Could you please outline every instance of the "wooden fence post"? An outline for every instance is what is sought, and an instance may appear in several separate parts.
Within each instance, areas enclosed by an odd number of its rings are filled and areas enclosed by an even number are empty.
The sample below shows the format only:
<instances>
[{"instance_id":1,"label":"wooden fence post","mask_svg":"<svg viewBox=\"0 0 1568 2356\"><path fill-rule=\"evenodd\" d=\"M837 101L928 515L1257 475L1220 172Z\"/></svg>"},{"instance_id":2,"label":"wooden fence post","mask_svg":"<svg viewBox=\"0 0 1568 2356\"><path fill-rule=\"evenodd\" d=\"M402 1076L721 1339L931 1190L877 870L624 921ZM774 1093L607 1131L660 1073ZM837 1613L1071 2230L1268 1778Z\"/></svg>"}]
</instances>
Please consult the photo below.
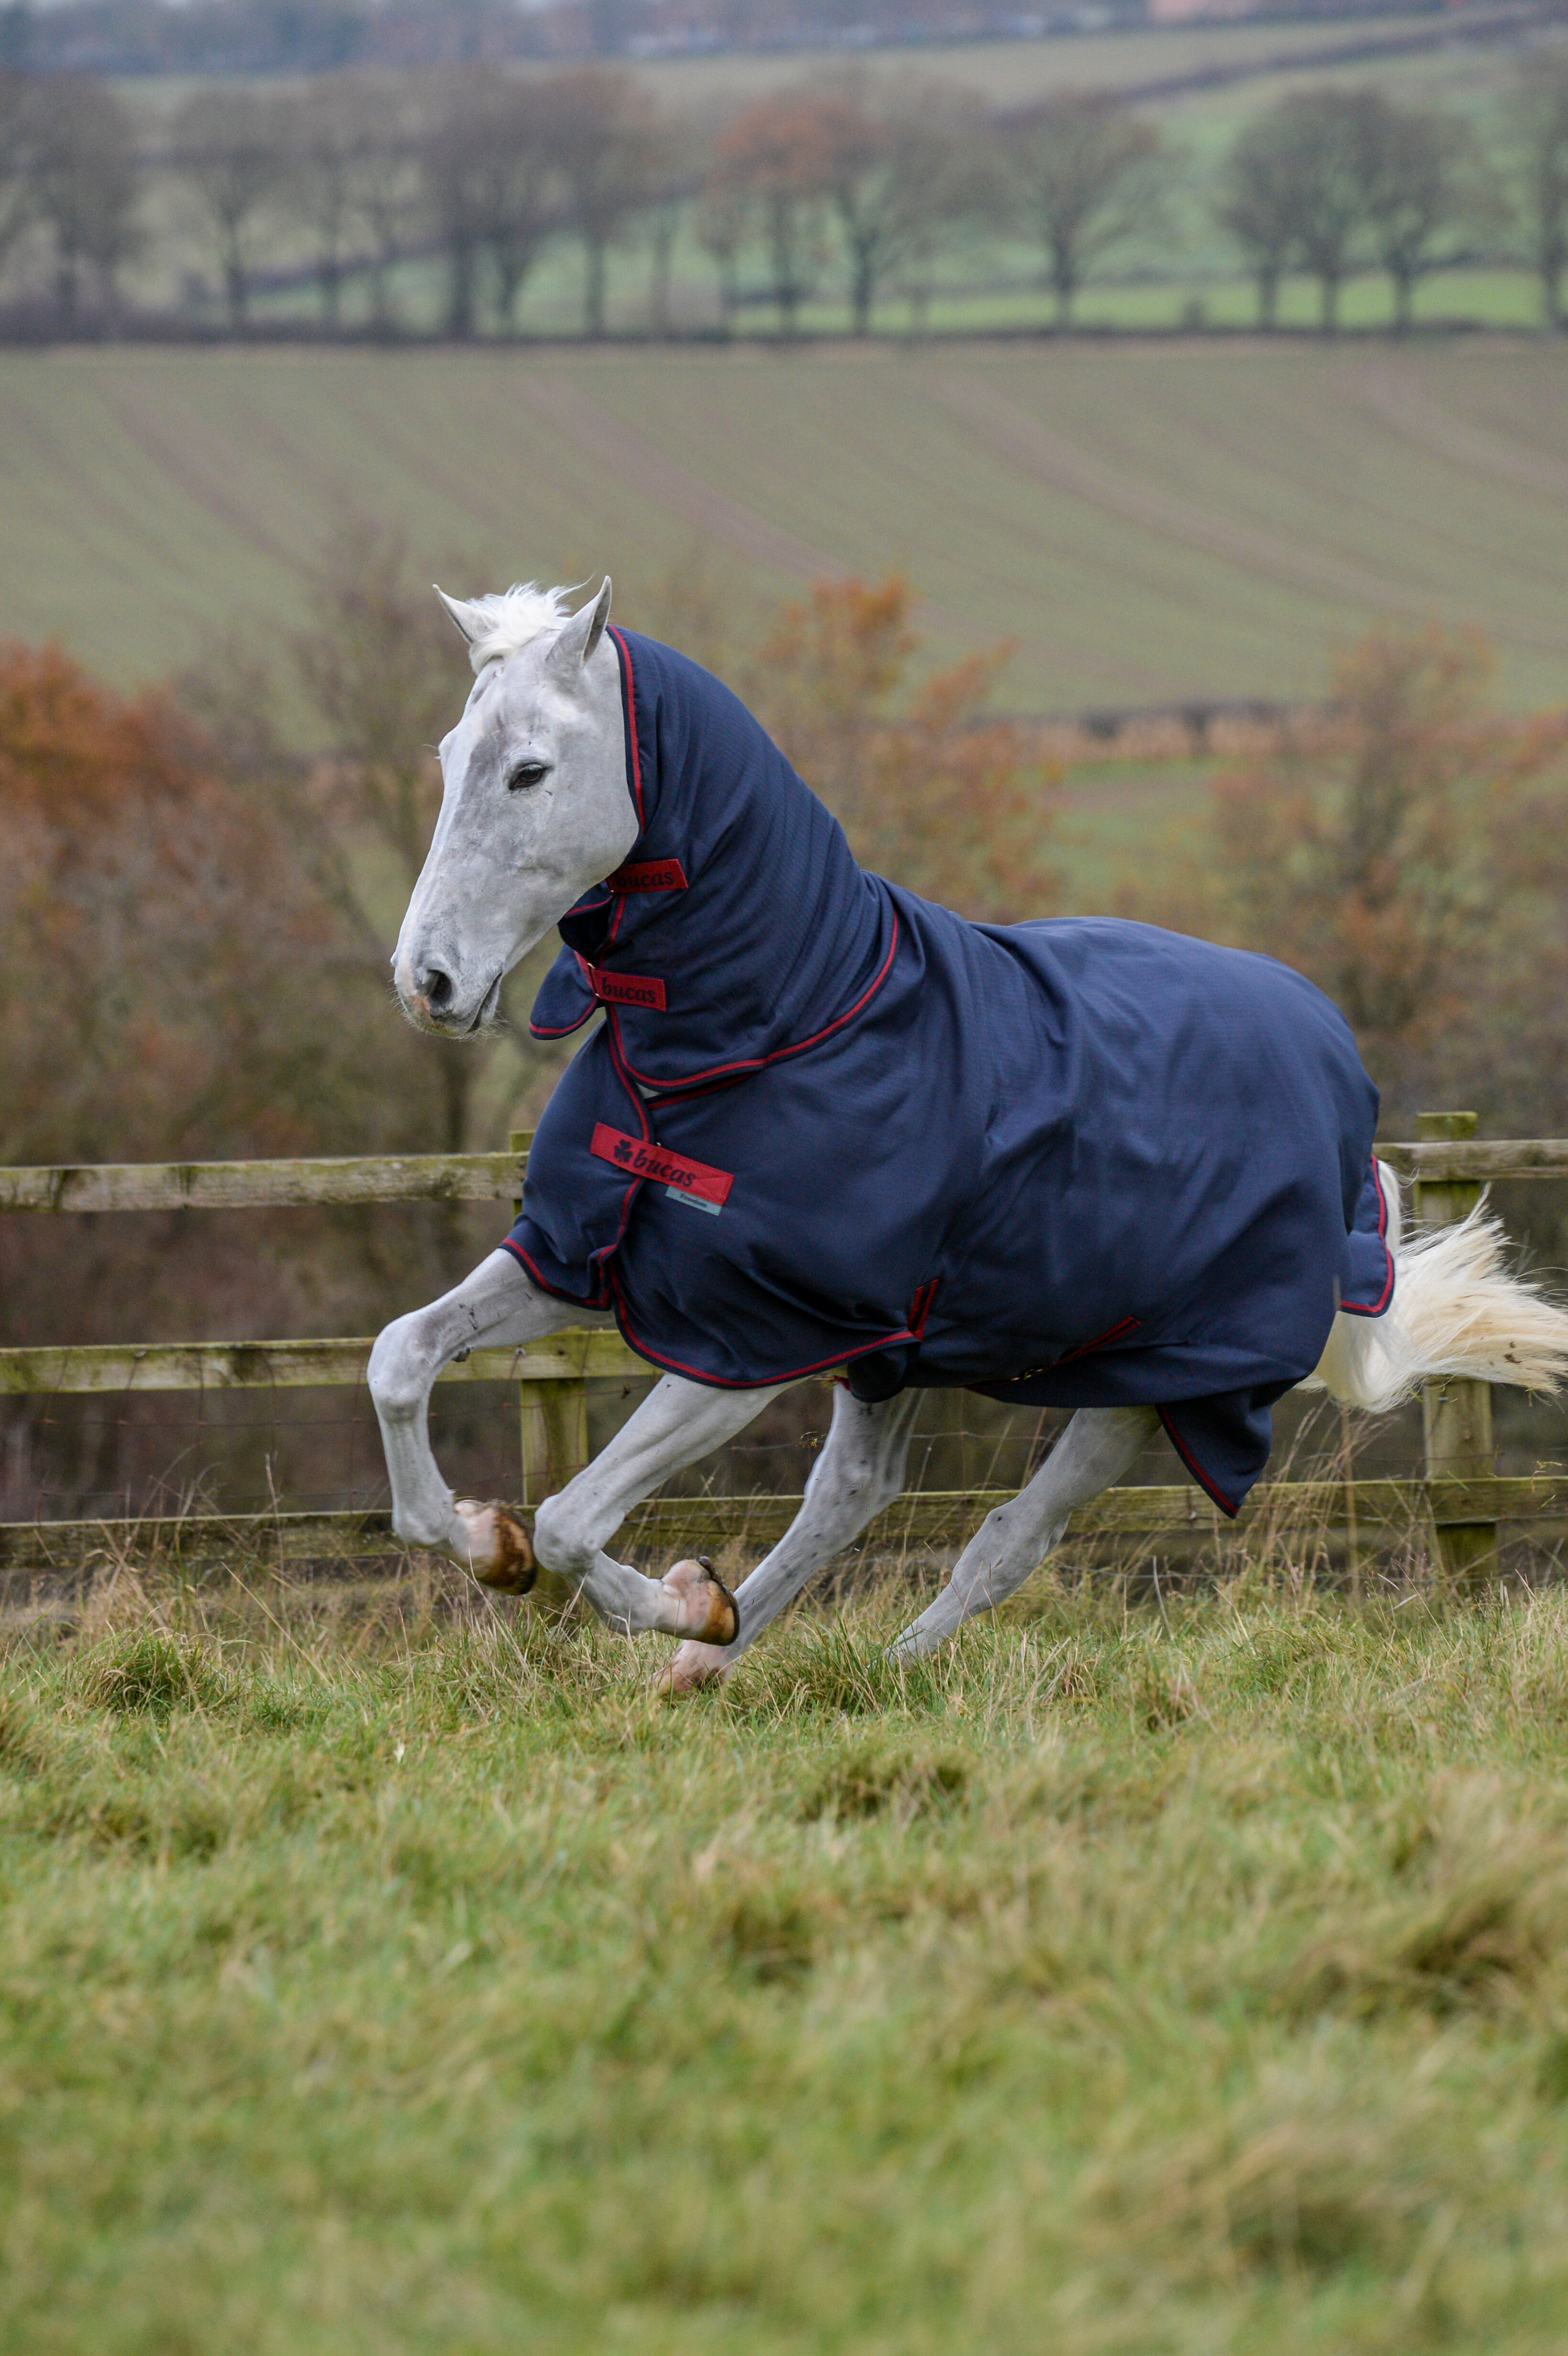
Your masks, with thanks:
<instances>
[{"instance_id":1,"label":"wooden fence post","mask_svg":"<svg viewBox=\"0 0 1568 2356\"><path fill-rule=\"evenodd\" d=\"M563 1487L588 1462L587 1394L585 1378L519 1383L519 1403L523 1507L530 1510ZM522 1177L533 1131L515 1130L508 1134L508 1151L519 1157L518 1189L513 1204L520 1208Z\"/></svg>"},{"instance_id":2,"label":"wooden fence post","mask_svg":"<svg viewBox=\"0 0 1568 2356\"><path fill-rule=\"evenodd\" d=\"M1423 1385L1424 1464L1426 1480L1490 1480L1495 1472L1491 1392L1488 1383L1439 1376ZM1500 1572L1496 1521L1449 1521L1434 1518L1437 1555L1445 1583L1456 1592L1487 1593L1495 1590ZM1416 1220L1426 1228L1457 1225L1477 1205L1482 1190L1478 1182L1465 1180L1418 1180L1413 1190ZM1419 1113L1418 1138L1424 1143L1473 1138L1477 1125L1475 1112Z\"/></svg>"}]
</instances>

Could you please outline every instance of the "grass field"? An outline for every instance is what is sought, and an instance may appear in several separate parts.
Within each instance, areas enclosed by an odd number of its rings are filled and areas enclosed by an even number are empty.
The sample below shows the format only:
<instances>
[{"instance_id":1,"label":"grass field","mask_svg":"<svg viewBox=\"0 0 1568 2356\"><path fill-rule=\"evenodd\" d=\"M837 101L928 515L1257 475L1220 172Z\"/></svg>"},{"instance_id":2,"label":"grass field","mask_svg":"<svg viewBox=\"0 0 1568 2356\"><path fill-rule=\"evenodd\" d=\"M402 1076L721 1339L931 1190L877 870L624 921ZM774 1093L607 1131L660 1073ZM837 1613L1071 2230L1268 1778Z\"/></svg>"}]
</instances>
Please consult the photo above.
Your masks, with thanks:
<instances>
[{"instance_id":1,"label":"grass field","mask_svg":"<svg viewBox=\"0 0 1568 2356\"><path fill-rule=\"evenodd\" d=\"M1562 701L1568 683L1568 464L1562 454L1568 351L1501 340L1409 348L1299 345L816 347L796 353L82 351L0 359L0 627L31 638L57 633L112 679L154 678L191 661L211 628L240 629L261 644L298 623L306 576L336 518L353 509L401 526L421 570L460 584L613 571L624 617L658 627L660 576L699 549L736 596L781 594L824 573L905 571L924 602L921 619L933 656L1012 636L1019 647L1000 697L1017 710L1063 711L1194 696L1321 693L1329 647L1383 617L1478 623L1498 643L1501 693L1516 708Z\"/></svg>"},{"instance_id":2,"label":"grass field","mask_svg":"<svg viewBox=\"0 0 1568 2356\"><path fill-rule=\"evenodd\" d=\"M642 1654L561 1627L313 1620L272 1595L269 1619L122 1591L55 1651L9 1655L0 1690L0 2348L100 2356L477 2356L494 2351L1033 2356L1304 2356L1317 2350L1546 2356L1568 2340L1568 1606L1560 1591L1459 1611L1414 1588L1357 1605L1281 1570L1135 1604L1119 1580L1038 1591L937 1663L895 1676L880 1655L898 1598L774 1632L722 1695L672 1712L648 1701Z\"/></svg>"}]
</instances>

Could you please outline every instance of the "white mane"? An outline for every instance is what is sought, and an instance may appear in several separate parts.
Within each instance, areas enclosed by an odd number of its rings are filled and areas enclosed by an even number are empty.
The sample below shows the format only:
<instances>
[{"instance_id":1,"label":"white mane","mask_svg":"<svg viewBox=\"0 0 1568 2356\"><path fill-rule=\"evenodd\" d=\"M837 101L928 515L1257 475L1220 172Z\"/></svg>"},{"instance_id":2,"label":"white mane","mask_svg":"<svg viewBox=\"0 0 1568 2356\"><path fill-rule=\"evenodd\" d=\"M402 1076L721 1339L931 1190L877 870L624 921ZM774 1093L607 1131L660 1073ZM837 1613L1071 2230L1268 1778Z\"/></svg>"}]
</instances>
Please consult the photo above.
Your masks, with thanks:
<instances>
[{"instance_id":1,"label":"white mane","mask_svg":"<svg viewBox=\"0 0 1568 2356\"><path fill-rule=\"evenodd\" d=\"M475 674L490 662L510 656L547 630L556 628L569 617L567 601L572 592L560 584L546 589L531 582L514 584L504 593L491 593L468 601L454 600L438 589L437 593L469 642L471 662Z\"/></svg>"}]
</instances>

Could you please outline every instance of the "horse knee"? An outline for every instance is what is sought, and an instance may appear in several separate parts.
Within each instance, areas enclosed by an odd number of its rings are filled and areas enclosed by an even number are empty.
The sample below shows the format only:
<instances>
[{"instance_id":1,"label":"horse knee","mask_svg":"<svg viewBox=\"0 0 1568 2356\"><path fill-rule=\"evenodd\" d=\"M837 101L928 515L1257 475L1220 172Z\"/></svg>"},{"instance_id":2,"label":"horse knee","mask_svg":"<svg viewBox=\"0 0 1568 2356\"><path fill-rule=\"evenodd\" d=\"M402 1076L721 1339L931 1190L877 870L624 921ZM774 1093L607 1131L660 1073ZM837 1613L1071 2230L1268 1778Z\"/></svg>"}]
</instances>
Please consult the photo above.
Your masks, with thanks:
<instances>
[{"instance_id":1,"label":"horse knee","mask_svg":"<svg viewBox=\"0 0 1568 2356\"><path fill-rule=\"evenodd\" d=\"M421 1312L412 1312L390 1323L376 1339L367 1371L368 1388L379 1417L396 1422L416 1418L424 1408L435 1369L428 1363L429 1350L421 1347Z\"/></svg>"},{"instance_id":2,"label":"horse knee","mask_svg":"<svg viewBox=\"0 0 1568 2356\"><path fill-rule=\"evenodd\" d=\"M565 1491L543 1501L535 1513L532 1541L535 1554L545 1569L560 1577L581 1579L592 1569L599 1548L594 1534L586 1527L581 1510L571 1505Z\"/></svg>"}]
</instances>

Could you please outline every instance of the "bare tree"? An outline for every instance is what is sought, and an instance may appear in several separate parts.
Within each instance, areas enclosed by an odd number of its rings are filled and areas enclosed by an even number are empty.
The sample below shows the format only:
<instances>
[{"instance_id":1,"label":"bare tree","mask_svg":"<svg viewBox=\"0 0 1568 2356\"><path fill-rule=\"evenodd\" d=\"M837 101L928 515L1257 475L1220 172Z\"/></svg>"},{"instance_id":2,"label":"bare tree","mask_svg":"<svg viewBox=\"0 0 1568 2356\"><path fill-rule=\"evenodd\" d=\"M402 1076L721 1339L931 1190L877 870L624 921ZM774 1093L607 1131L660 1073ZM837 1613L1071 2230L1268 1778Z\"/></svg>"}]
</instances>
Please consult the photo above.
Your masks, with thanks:
<instances>
[{"instance_id":1,"label":"bare tree","mask_svg":"<svg viewBox=\"0 0 1568 2356\"><path fill-rule=\"evenodd\" d=\"M650 130L648 150L648 190L644 220L650 262L648 326L651 334L663 338L671 333L671 284L674 252L681 225L700 179L703 143L699 126L689 119L668 119Z\"/></svg>"},{"instance_id":2,"label":"bare tree","mask_svg":"<svg viewBox=\"0 0 1568 2356\"><path fill-rule=\"evenodd\" d=\"M1290 190L1296 243L1303 265L1319 283L1321 330L1327 337L1337 331L1341 286L1354 265L1357 237L1367 217L1368 93L1327 87L1285 97L1271 112L1272 131L1278 145L1280 169Z\"/></svg>"},{"instance_id":3,"label":"bare tree","mask_svg":"<svg viewBox=\"0 0 1568 2356\"><path fill-rule=\"evenodd\" d=\"M18 71L0 70L0 266L32 220L30 151L34 115L32 98L33 84Z\"/></svg>"},{"instance_id":4,"label":"bare tree","mask_svg":"<svg viewBox=\"0 0 1568 2356\"><path fill-rule=\"evenodd\" d=\"M1052 96L1015 122L1008 144L1019 209L1045 254L1060 330L1071 327L1073 300L1088 270L1104 252L1157 218L1157 161L1161 146L1157 130L1110 95L1066 91Z\"/></svg>"},{"instance_id":5,"label":"bare tree","mask_svg":"<svg viewBox=\"0 0 1568 2356\"><path fill-rule=\"evenodd\" d=\"M290 168L283 102L240 87L198 91L181 110L175 125L175 149L179 167L197 193L218 246L230 328L241 328L247 317L257 230L280 198Z\"/></svg>"},{"instance_id":6,"label":"bare tree","mask_svg":"<svg viewBox=\"0 0 1568 2356\"><path fill-rule=\"evenodd\" d=\"M475 333L479 265L489 216L489 176L483 141L475 129L485 107L492 77L480 66L463 66L435 77L432 107L420 148L421 178L447 268L446 329L451 337L466 341Z\"/></svg>"},{"instance_id":7,"label":"bare tree","mask_svg":"<svg viewBox=\"0 0 1568 2356\"><path fill-rule=\"evenodd\" d=\"M1531 263L1541 284L1543 325L1559 332L1568 328L1563 299L1563 277L1568 269L1568 58L1560 51L1531 58L1509 100L1507 115L1512 196L1529 241Z\"/></svg>"},{"instance_id":8,"label":"bare tree","mask_svg":"<svg viewBox=\"0 0 1568 2356\"><path fill-rule=\"evenodd\" d=\"M903 82L873 96L863 76L847 79L818 101L822 134L827 155L827 191L850 264L852 324L856 334L868 333L878 292L895 275L901 275L918 312L924 307L918 290L929 286L932 260L942 239L978 214L999 212L1000 175L984 166L978 103L934 84Z\"/></svg>"},{"instance_id":9,"label":"bare tree","mask_svg":"<svg viewBox=\"0 0 1568 2356\"><path fill-rule=\"evenodd\" d=\"M1273 114L1265 114L1248 123L1239 134L1226 159L1214 210L1216 219L1241 248L1256 289L1259 327L1269 333L1275 327L1279 285L1295 251L1297 204L1295 178Z\"/></svg>"},{"instance_id":10,"label":"bare tree","mask_svg":"<svg viewBox=\"0 0 1568 2356\"><path fill-rule=\"evenodd\" d=\"M632 216L647 198L655 159L655 113L652 104L632 75L620 69L586 68L557 77L549 86L554 155L566 188L570 214L584 247L583 333L594 340L604 334L606 255Z\"/></svg>"},{"instance_id":11,"label":"bare tree","mask_svg":"<svg viewBox=\"0 0 1568 2356\"><path fill-rule=\"evenodd\" d=\"M697 241L714 262L719 278L720 324L726 335L732 335L740 299L739 273L740 260L752 217L752 189L734 175L714 167L705 181L694 217L694 234Z\"/></svg>"},{"instance_id":12,"label":"bare tree","mask_svg":"<svg viewBox=\"0 0 1568 2356\"><path fill-rule=\"evenodd\" d=\"M1416 280L1450 258L1437 249L1445 232L1456 231L1480 216L1485 205L1485 187L1477 144L1467 123L1435 111L1394 106L1374 91L1362 93L1360 117L1362 197L1365 219L1375 252L1392 283L1395 335L1409 331Z\"/></svg>"},{"instance_id":13,"label":"bare tree","mask_svg":"<svg viewBox=\"0 0 1568 2356\"><path fill-rule=\"evenodd\" d=\"M741 194L762 220L781 330L787 338L797 333L798 312L824 258L821 227L822 208L831 183L832 155L820 106L807 98L784 96L760 100L744 109L718 141L709 195L732 191Z\"/></svg>"},{"instance_id":14,"label":"bare tree","mask_svg":"<svg viewBox=\"0 0 1568 2356\"><path fill-rule=\"evenodd\" d=\"M378 333L388 334L395 325L390 274L409 242L420 209L422 123L418 100L404 91L401 77L396 90L361 83L350 86L351 104L362 125L356 145L357 203L368 234L369 252L368 275L371 321Z\"/></svg>"},{"instance_id":15,"label":"bare tree","mask_svg":"<svg viewBox=\"0 0 1568 2356\"><path fill-rule=\"evenodd\" d=\"M83 268L95 270L105 302L112 308L117 297L118 273L138 243L139 172L130 119L122 102L102 83L84 76L59 74L33 86L30 133L25 142L33 217L48 228L53 241L58 298L68 320L78 315Z\"/></svg>"},{"instance_id":16,"label":"bare tree","mask_svg":"<svg viewBox=\"0 0 1568 2356\"><path fill-rule=\"evenodd\" d=\"M862 336L869 332L877 288L893 261L901 226L901 190L891 167L892 142L889 125L865 108L859 90L853 88L806 102L815 106L824 158L825 185L850 263L852 332Z\"/></svg>"},{"instance_id":17,"label":"bare tree","mask_svg":"<svg viewBox=\"0 0 1568 2356\"><path fill-rule=\"evenodd\" d=\"M496 284L497 311L504 329L516 332L517 306L523 288L555 221L559 177L553 146L554 110L550 85L539 81L495 81L475 129L480 163L481 212Z\"/></svg>"},{"instance_id":18,"label":"bare tree","mask_svg":"<svg viewBox=\"0 0 1568 2356\"><path fill-rule=\"evenodd\" d=\"M888 272L909 304L911 332L923 333L930 302L936 262L943 252L1007 220L1010 198L1007 173L997 155L982 104L972 93L949 91L936 84L919 84L894 91L890 106L891 152L887 168L890 228L886 256Z\"/></svg>"},{"instance_id":19,"label":"bare tree","mask_svg":"<svg viewBox=\"0 0 1568 2356\"><path fill-rule=\"evenodd\" d=\"M288 124L290 169L286 186L289 209L312 235L316 248L316 276L324 320L333 328L340 324L343 273L347 249L359 220L360 168L364 147L372 128L355 85L336 75L319 78L299 100Z\"/></svg>"}]
</instances>

